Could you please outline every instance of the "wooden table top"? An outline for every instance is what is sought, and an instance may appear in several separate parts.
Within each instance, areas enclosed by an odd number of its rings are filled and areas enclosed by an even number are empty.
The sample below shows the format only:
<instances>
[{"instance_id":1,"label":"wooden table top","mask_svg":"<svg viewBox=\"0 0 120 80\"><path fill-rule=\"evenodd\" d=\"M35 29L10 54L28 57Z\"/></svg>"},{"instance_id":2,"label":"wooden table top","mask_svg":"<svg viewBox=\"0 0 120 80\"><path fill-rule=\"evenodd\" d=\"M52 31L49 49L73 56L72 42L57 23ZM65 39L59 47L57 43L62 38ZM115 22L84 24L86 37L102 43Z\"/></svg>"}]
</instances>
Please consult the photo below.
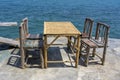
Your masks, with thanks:
<instances>
[{"instance_id":1,"label":"wooden table top","mask_svg":"<svg viewBox=\"0 0 120 80\"><path fill-rule=\"evenodd\" d=\"M80 35L81 34L79 30L70 22L44 22L44 34L47 35L78 35L79 34Z\"/></svg>"}]
</instances>

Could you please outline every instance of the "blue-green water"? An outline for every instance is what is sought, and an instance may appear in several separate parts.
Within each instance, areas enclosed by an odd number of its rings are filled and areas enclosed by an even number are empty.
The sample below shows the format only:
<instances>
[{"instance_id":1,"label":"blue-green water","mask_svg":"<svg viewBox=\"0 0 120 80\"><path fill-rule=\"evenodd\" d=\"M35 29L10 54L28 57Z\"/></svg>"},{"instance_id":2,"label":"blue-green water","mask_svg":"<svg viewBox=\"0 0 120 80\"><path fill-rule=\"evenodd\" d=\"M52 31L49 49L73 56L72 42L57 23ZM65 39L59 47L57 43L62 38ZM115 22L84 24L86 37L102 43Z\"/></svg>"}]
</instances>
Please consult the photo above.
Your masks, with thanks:
<instances>
[{"instance_id":1,"label":"blue-green water","mask_svg":"<svg viewBox=\"0 0 120 80\"><path fill-rule=\"evenodd\" d=\"M29 25L30 33L39 33L43 32L43 22L46 21L70 21L82 32L84 21L86 17L89 17L95 20L94 28L96 26L96 22L100 21L108 24L111 26L110 31L110 37L113 38L119 38L120 40L120 0L0 0L0 22L2 22L17 21L19 24L24 17L28 17L29 19ZM19 37L18 30L18 26L16 27L0 27L0 36L8 37L13 38ZM93 29L93 35L95 30L96 29Z\"/></svg>"}]
</instances>

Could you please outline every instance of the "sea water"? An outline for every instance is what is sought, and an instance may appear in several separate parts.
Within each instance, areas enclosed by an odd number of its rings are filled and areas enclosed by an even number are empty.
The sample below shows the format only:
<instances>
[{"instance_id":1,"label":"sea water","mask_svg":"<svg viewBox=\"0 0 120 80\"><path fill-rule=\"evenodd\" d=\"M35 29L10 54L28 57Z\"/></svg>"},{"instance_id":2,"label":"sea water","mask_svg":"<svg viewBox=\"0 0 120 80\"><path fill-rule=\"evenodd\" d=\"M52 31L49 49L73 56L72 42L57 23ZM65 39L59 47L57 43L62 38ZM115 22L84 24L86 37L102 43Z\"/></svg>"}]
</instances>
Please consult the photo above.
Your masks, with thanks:
<instances>
[{"instance_id":1,"label":"sea water","mask_svg":"<svg viewBox=\"0 0 120 80\"><path fill-rule=\"evenodd\" d=\"M109 26L110 24L110 33L109 37L112 38L116 38L120 39L120 0L0 0L0 22L18 22L18 26L14 27L0 27L0 36L1 36L9 38L15 38L19 37L19 27L20 23L23 18L28 17L29 21L29 32L32 33L43 33L44 26L44 21L71 21L82 33L85 18L88 17L92 18L94 21L95 22L93 30L93 36L94 36L96 24L98 22L103 22L108 24Z\"/></svg>"}]
</instances>

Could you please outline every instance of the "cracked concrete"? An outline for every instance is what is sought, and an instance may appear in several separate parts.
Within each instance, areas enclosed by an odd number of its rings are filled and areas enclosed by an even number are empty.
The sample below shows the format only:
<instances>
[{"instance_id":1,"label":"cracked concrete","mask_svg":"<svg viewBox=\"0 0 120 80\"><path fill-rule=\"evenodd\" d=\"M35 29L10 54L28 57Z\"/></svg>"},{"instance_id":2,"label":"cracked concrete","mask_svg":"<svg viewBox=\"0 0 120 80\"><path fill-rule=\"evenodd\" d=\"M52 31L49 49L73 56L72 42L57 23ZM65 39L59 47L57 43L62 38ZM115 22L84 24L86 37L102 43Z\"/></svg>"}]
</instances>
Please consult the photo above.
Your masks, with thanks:
<instances>
[{"instance_id":1,"label":"cracked concrete","mask_svg":"<svg viewBox=\"0 0 120 80\"><path fill-rule=\"evenodd\" d=\"M35 67L22 69L18 66L20 66L19 61L19 57L18 55L16 59L15 55L14 58L12 55L19 51L18 49L15 50L17 51L12 54L10 53L13 52L13 49L0 49L0 80L120 80L120 67L119 69L120 63L120 39L109 39L109 46L107 50L106 59L105 65L104 66L97 64L89 64L88 67L86 67L81 64L79 64L78 68L74 68L74 63L70 63L52 64L48 64L48 68L46 69L42 69L38 67ZM49 54L48 55L50 60L67 60L70 58L66 57L69 55L65 53L68 51L66 50L65 46L63 47L58 46L57 48L53 47L52 47L48 50ZM70 53L69 57L70 56L72 59L73 55ZM58 40L58 42L65 42L62 40ZM60 53L62 52L63 54ZM12 56L12 58L10 57ZM68 52L69 54L69 51Z\"/></svg>"}]
</instances>

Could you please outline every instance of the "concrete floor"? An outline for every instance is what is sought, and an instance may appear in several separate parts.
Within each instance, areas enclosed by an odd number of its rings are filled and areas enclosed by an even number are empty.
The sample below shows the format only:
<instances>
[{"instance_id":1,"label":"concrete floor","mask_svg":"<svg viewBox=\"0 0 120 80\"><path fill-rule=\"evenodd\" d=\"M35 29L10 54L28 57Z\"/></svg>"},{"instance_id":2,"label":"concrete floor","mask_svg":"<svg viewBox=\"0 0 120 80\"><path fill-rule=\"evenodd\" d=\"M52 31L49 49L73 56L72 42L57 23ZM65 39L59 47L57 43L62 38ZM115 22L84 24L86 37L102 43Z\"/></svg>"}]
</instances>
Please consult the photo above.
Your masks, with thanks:
<instances>
[{"instance_id":1,"label":"concrete floor","mask_svg":"<svg viewBox=\"0 0 120 80\"><path fill-rule=\"evenodd\" d=\"M36 66L36 65L29 68L22 69L20 68L20 64L19 49L7 49L7 47L3 46L0 49L0 80L120 80L120 67L119 69L120 63L120 40L118 39L109 39L109 46L107 52L106 58L106 62L104 66L100 65L101 64L91 63L87 66L89 67L85 67L82 63L81 65L81 60L78 67L79 68L74 68L74 63L68 63L52 64L48 64L48 68L46 69L41 69L39 65ZM74 60L74 58L72 54L71 54L69 50L68 52L65 46L63 47L59 46L55 47L53 46L47 51L49 52L48 57L49 60L70 60L68 59ZM59 42L63 41L64 40L59 40ZM39 62L39 58L38 60L34 60ZM37 63L35 64L40 64L38 63ZM61 53L62 51L62 55Z\"/></svg>"}]
</instances>

